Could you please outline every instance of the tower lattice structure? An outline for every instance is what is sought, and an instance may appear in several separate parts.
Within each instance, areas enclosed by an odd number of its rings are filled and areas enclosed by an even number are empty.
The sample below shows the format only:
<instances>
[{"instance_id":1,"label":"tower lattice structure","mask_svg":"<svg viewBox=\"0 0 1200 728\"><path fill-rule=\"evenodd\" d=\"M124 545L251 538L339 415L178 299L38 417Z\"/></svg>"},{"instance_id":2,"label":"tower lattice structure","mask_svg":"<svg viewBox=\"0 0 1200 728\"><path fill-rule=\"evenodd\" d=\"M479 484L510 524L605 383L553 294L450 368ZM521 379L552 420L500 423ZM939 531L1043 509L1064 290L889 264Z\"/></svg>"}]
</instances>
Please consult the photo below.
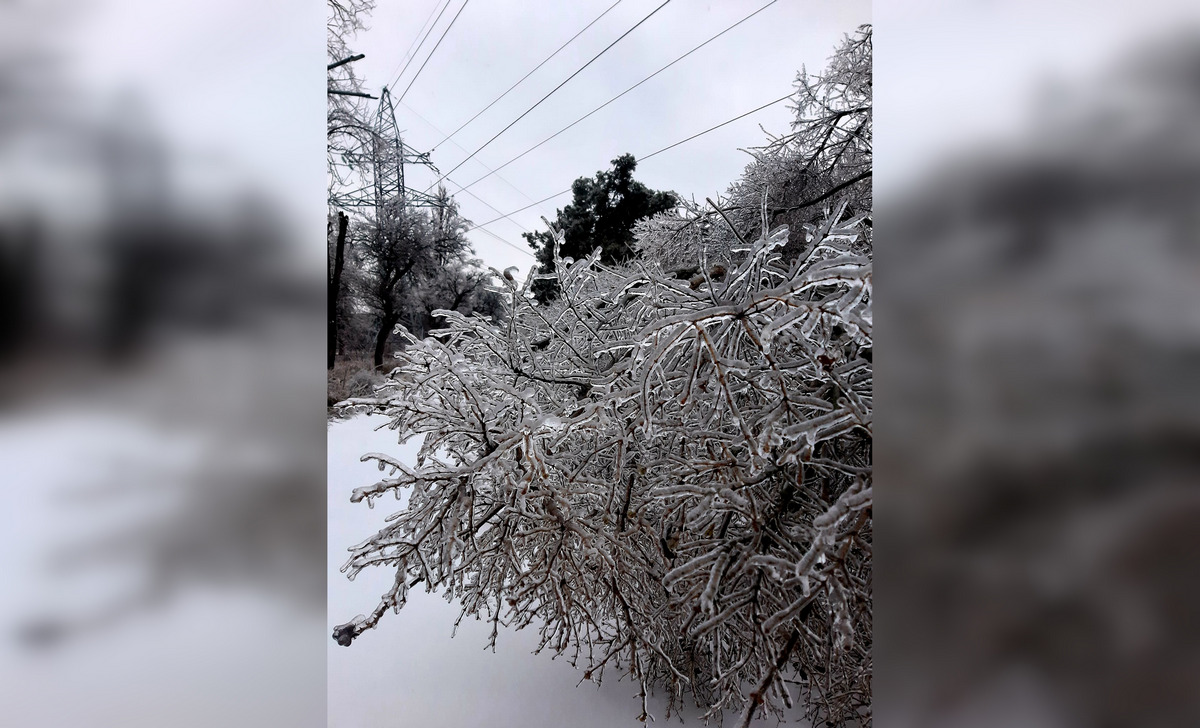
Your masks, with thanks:
<instances>
[{"instance_id":1,"label":"tower lattice structure","mask_svg":"<svg viewBox=\"0 0 1200 728\"><path fill-rule=\"evenodd\" d=\"M372 182L354 190L334 196L330 201L333 206L349 208L374 208L378 219L382 221L405 207L438 207L443 203L435 196L406 187L405 165L415 164L429 167L436 174L440 174L427 153L421 153L404 143L396 118L393 102L388 90L385 86L380 95L370 137L353 155L347 155L347 162L362 169L369 168Z\"/></svg>"}]
</instances>

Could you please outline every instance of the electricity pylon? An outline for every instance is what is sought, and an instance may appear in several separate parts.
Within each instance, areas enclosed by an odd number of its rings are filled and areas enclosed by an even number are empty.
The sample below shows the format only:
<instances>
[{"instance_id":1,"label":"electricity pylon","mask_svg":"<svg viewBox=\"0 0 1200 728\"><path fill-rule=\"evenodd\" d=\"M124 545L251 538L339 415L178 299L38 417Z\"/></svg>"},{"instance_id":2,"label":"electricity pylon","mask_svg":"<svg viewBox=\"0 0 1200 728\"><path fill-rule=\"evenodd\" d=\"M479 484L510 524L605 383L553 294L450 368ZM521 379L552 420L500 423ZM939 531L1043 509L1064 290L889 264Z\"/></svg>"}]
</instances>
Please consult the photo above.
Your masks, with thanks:
<instances>
[{"instance_id":1,"label":"electricity pylon","mask_svg":"<svg viewBox=\"0 0 1200 728\"><path fill-rule=\"evenodd\" d=\"M407 188L405 182L405 164L416 164L430 167L437 176L438 171L431 161L428 153L420 153L404 143L396 121L394 108L389 91L385 86L380 95L369 143L361 145L360 150L346 159L351 165L370 168L374 183L337 196L331 203L339 207L374 207L380 221L389 216L387 210L397 210L407 207L437 207L442 205L436 197L414 189Z\"/></svg>"}]
</instances>

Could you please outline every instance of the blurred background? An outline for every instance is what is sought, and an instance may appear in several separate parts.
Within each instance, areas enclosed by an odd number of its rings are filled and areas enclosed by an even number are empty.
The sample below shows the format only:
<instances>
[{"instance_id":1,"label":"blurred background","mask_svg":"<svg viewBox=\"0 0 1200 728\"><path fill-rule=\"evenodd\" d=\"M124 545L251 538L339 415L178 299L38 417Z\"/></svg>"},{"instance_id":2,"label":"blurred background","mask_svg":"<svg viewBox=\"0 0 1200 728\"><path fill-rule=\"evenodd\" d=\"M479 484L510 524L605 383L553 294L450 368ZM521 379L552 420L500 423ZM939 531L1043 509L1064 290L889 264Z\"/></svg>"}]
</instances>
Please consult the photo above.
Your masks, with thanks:
<instances>
[{"instance_id":1,"label":"blurred background","mask_svg":"<svg viewBox=\"0 0 1200 728\"><path fill-rule=\"evenodd\" d=\"M878 726L1200 726L1199 586L1194 558L1200 548L1200 114L1200 18L1195 2L898 2L875 2L876 45L877 341L876 663L875 716Z\"/></svg>"},{"instance_id":2,"label":"blurred background","mask_svg":"<svg viewBox=\"0 0 1200 728\"><path fill-rule=\"evenodd\" d=\"M7 584L0 592L0 722L16 726L316 726L325 724L324 287L325 283L324 2L12 1L0 4L0 552Z\"/></svg>"}]
</instances>

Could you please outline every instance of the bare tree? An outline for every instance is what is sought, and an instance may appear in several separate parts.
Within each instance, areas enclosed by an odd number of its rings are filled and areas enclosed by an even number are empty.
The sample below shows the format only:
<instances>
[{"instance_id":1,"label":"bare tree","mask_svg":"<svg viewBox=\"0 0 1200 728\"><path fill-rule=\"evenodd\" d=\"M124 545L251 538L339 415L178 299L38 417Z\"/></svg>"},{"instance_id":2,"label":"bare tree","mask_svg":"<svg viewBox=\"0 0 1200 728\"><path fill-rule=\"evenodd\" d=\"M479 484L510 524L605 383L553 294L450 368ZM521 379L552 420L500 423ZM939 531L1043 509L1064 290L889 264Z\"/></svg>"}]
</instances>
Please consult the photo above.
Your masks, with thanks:
<instances>
[{"instance_id":1,"label":"bare tree","mask_svg":"<svg viewBox=\"0 0 1200 728\"><path fill-rule=\"evenodd\" d=\"M479 259L466 258L453 261L438 270L421 283L416 290L405 327L419 339L440 326L440 316L436 313L441 310L455 311L466 315L479 314L495 320L503 319L503 300L491 286L492 275Z\"/></svg>"},{"instance_id":2,"label":"bare tree","mask_svg":"<svg viewBox=\"0 0 1200 728\"><path fill-rule=\"evenodd\" d=\"M327 165L329 184L329 198L332 204L336 197L335 191L356 179L361 183L365 170L356 162L362 149L369 148L374 132L367 120L367 111L363 103L362 83L353 70L353 62L362 57L351 53L348 44L353 35L365 27L365 20L374 6L373 0L329 0L327 22L328 91L327 96ZM330 240L332 248L329 273L327 325L327 368L333 369L337 346L339 310L346 292L342 283L347 238L348 218L344 211L331 211Z\"/></svg>"},{"instance_id":3,"label":"bare tree","mask_svg":"<svg viewBox=\"0 0 1200 728\"><path fill-rule=\"evenodd\" d=\"M356 257L360 282L358 294L362 302L377 315L378 323L373 354L374 365L381 368L389 340L395 327L415 310L422 311L419 296L422 287L449 269L459 269L469 250L465 235L467 224L458 214L452 200L444 207L434 208L432 212L404 206L401 201L392 201L384 207L381 218L363 223L359 228Z\"/></svg>"},{"instance_id":4,"label":"bare tree","mask_svg":"<svg viewBox=\"0 0 1200 728\"><path fill-rule=\"evenodd\" d=\"M445 241L433 251L437 257L435 270L418 283L411 298L407 327L418 339L438 326L437 311L444 309L469 315L476 313L493 318L502 317L503 304L500 297L490 286L491 274L481 261L472 257L474 251L466 245L465 238L470 223L460 215L457 202L450 196L444 187L440 187L435 197L438 204L428 210L435 239Z\"/></svg>"}]
</instances>

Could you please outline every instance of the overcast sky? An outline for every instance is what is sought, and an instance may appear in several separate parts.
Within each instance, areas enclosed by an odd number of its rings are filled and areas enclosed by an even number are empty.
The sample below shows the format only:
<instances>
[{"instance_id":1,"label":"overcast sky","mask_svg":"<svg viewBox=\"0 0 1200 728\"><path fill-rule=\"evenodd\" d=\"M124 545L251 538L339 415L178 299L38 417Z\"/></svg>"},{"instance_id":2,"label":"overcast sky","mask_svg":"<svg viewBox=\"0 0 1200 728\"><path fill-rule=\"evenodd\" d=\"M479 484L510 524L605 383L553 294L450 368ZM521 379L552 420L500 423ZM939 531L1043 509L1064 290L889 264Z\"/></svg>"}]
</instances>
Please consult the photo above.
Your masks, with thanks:
<instances>
[{"instance_id":1,"label":"overcast sky","mask_svg":"<svg viewBox=\"0 0 1200 728\"><path fill-rule=\"evenodd\" d=\"M875 192L885 195L902 190L928 169L959 159L961 154L994 150L997 142L1007 138L1028 139L1062 102L1059 90L1097 83L1096 74L1129 48L1151 48L1175 32L1200 27L1200 4L1190 0L1143 0L1137 3L1087 0L1013 0L967 3L950 0L909 0L875 3L874 107L877 151L873 159Z\"/></svg>"},{"instance_id":2,"label":"overcast sky","mask_svg":"<svg viewBox=\"0 0 1200 728\"><path fill-rule=\"evenodd\" d=\"M486 204L466 193L455 195L465 216L479 224L504 214L569 187L576 177L593 175L626 151L640 157L785 95L802 65L819 72L843 35L870 21L870 3L863 0L782 0L542 147L470 189ZM660 4L663 0L624 0L500 102L446 143L441 141L608 8L616 0L540 3L511 0L467 0L467 5L397 109L397 120L408 144L423 152L437 146L431 158L443 173L451 169ZM465 186L509 160L765 4L769 0L673 0L550 98L450 176L451 181ZM765 138L758 125L776 134L787 131L792 114L783 102L649 160L634 173L639 182L699 199L723 193L749 160L738 148L760 144ZM453 0L401 79L393 83L405 53L442 0L380 0L368 26L351 45L367 57L355 65L373 95L387 83L398 98L464 2ZM487 228L522 251L528 249L519 233L539 227L571 198L567 194ZM478 230L469 235L478 256L499 270L514 264L526 271L534 259ZM423 168L407 168L409 185L424 188L436 179Z\"/></svg>"}]
</instances>

